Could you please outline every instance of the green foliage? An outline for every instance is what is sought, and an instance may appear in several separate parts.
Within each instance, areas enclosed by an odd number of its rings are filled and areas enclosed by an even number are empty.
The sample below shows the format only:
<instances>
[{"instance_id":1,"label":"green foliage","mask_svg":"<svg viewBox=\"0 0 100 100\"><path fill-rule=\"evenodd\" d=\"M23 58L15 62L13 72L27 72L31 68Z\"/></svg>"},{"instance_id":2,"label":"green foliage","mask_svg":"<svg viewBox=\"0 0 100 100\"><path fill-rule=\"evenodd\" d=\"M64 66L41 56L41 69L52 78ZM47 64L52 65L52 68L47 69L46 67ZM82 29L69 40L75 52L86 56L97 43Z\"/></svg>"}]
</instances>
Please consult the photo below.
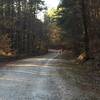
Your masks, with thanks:
<instances>
[{"instance_id":1,"label":"green foliage","mask_svg":"<svg viewBox=\"0 0 100 100\"><path fill-rule=\"evenodd\" d=\"M63 33L61 28L58 26L57 25L57 18L60 17L56 14L58 13L57 9L53 8L51 9L49 9L45 14L45 18L44 23L46 24L48 32L49 45L50 47L62 44L62 40L63 36L62 33Z\"/></svg>"},{"instance_id":2,"label":"green foliage","mask_svg":"<svg viewBox=\"0 0 100 100\"><path fill-rule=\"evenodd\" d=\"M81 29L83 28L82 25L82 19L80 7L80 0L66 0L68 1L62 0L61 4L59 5L58 9L62 9L58 14L58 16L60 16L57 21L58 22L58 26L59 25L65 30L67 34L65 34L72 37L73 35L73 38L78 38L79 37L80 39L80 36L83 30Z\"/></svg>"}]
</instances>

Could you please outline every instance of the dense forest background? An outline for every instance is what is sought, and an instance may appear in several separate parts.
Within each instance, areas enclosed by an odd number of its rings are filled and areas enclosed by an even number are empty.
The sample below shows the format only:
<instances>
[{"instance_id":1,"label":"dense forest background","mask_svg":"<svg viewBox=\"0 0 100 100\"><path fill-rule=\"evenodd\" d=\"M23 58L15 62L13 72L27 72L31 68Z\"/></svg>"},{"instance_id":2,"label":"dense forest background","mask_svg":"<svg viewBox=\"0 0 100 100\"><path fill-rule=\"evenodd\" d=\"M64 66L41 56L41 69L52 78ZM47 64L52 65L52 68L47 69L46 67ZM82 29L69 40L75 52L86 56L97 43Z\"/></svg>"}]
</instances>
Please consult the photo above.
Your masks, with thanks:
<instances>
[{"instance_id":1,"label":"dense forest background","mask_svg":"<svg viewBox=\"0 0 100 100\"><path fill-rule=\"evenodd\" d=\"M0 52L6 54L12 51L13 52L17 54L17 55L24 54L30 55L34 53L43 53L47 52L47 48L45 48L47 39L45 25L41 21L37 19L37 16L38 12L45 10L47 8L44 6L44 2L41 0L0 0L0 38Z\"/></svg>"},{"instance_id":2,"label":"dense forest background","mask_svg":"<svg viewBox=\"0 0 100 100\"><path fill-rule=\"evenodd\" d=\"M53 13L46 13L46 19L50 26L56 26L61 29L60 32L62 44L67 48L65 49L71 49L75 54L76 55L80 55L80 54L86 58L84 59L98 59L100 63L100 24L100 8L99 3L100 5L100 0L66 0L60 0L60 1L59 5L57 9L52 9L51 12Z\"/></svg>"},{"instance_id":3,"label":"dense forest background","mask_svg":"<svg viewBox=\"0 0 100 100\"><path fill-rule=\"evenodd\" d=\"M9 53L9 56L10 55L9 51L18 54L16 55L25 54L29 55L36 54L43 54L47 52L49 47L50 48L58 49L63 48L67 50L70 50L77 56L81 54L85 55L86 59L91 58L89 59L94 58L100 60L100 8L99 3L100 5L100 0L60 0L60 2L57 8L57 9L46 10L46 7L44 1L40 0L0 0L0 52L6 54L4 53ZM44 18L44 22L43 22L38 19L37 18L37 14L41 11L45 10Z\"/></svg>"},{"instance_id":4,"label":"dense forest background","mask_svg":"<svg viewBox=\"0 0 100 100\"><path fill-rule=\"evenodd\" d=\"M81 53L82 51L86 53L86 55L90 58L92 57L100 60L100 24L99 26L100 22L100 5L99 7L100 2L99 0L93 1L95 0L62 0L58 8L59 10L59 8L63 8L63 10L59 13L61 16L62 17L58 18L58 23L66 32L67 33L73 36L70 36L74 38L74 44L76 41L77 48L81 48L80 46L82 46L82 48Z\"/></svg>"}]
</instances>

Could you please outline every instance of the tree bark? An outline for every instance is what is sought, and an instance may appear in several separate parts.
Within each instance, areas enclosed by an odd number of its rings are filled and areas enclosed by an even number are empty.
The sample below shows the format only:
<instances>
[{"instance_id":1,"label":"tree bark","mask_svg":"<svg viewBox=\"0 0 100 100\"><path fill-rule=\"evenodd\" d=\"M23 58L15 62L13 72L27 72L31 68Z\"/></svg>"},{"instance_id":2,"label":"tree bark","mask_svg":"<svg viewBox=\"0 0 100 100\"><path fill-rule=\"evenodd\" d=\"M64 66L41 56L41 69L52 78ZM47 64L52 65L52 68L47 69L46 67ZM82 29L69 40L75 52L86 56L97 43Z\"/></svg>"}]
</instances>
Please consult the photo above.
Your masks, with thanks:
<instances>
[{"instance_id":1,"label":"tree bark","mask_svg":"<svg viewBox=\"0 0 100 100\"><path fill-rule=\"evenodd\" d=\"M82 9L82 15L83 21L84 33L83 31L84 35L83 33L84 37L84 46L85 52L88 58L89 56L89 41L88 28L86 15L86 11L85 0L83 0L81 1Z\"/></svg>"}]
</instances>

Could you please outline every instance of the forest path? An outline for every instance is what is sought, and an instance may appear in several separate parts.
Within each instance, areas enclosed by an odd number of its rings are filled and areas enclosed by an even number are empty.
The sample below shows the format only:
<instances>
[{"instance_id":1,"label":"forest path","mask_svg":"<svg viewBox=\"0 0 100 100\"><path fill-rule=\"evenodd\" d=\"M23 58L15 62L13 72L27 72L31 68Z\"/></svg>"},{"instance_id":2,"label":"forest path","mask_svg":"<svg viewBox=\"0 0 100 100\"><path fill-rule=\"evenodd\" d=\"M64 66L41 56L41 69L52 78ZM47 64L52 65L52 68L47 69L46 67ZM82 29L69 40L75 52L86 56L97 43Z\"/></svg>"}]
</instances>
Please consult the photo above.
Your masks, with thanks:
<instances>
[{"instance_id":1,"label":"forest path","mask_svg":"<svg viewBox=\"0 0 100 100\"><path fill-rule=\"evenodd\" d=\"M44 56L32 58L22 59L24 60L19 60L9 63L5 66L3 66L0 70L0 100L100 100L100 97L96 95L93 91L89 91L84 89L86 87L83 87L83 89L77 86L74 80L75 80L75 75L71 72L69 70L69 64L65 66L57 66L57 64L66 62L67 61L63 59L59 59L55 58L60 54L57 52L53 52ZM77 77L79 77L78 75Z\"/></svg>"}]
</instances>

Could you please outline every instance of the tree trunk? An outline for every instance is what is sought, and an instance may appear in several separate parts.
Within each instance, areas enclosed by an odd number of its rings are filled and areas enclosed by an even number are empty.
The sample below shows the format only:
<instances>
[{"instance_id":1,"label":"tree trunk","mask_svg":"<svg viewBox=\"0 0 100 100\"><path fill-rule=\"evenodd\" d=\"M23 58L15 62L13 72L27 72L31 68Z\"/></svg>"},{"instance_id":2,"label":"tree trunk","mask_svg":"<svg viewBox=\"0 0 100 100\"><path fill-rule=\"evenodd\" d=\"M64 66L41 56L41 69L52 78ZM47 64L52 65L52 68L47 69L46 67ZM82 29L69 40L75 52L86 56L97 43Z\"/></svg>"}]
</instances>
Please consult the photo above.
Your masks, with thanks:
<instances>
[{"instance_id":1,"label":"tree trunk","mask_svg":"<svg viewBox=\"0 0 100 100\"><path fill-rule=\"evenodd\" d=\"M83 36L84 34L84 46L85 52L88 58L89 56L89 41L88 28L87 24L86 11L85 0L83 0L81 1L82 9L82 14L83 22L84 32Z\"/></svg>"}]
</instances>

